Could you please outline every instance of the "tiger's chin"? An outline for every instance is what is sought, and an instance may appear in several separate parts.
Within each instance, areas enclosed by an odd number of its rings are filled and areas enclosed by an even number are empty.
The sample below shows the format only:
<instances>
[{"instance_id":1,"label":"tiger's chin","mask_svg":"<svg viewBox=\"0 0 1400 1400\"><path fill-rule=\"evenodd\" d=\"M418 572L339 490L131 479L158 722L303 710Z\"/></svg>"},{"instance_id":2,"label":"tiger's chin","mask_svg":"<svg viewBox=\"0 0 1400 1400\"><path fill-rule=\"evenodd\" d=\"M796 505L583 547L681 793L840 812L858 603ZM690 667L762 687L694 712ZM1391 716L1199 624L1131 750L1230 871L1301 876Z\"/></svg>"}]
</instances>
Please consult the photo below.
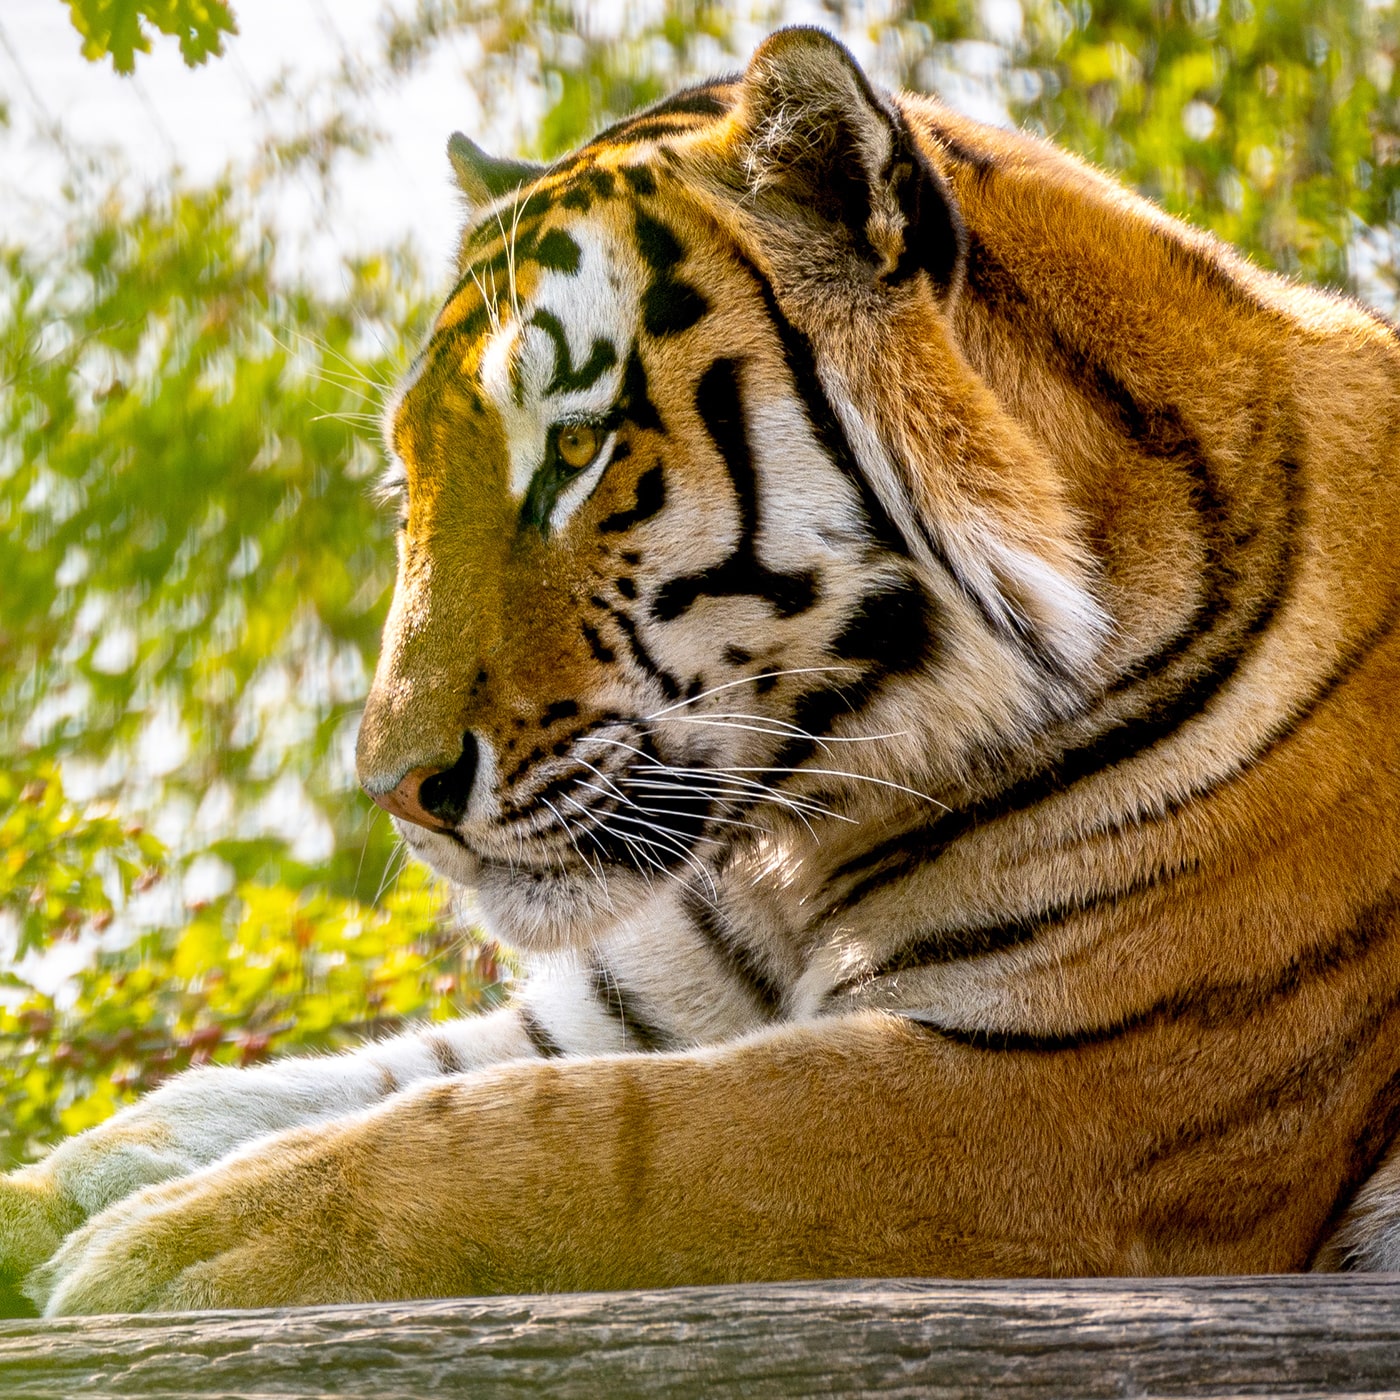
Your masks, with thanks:
<instances>
[{"instance_id":1,"label":"tiger's chin","mask_svg":"<svg viewBox=\"0 0 1400 1400\"><path fill-rule=\"evenodd\" d=\"M539 868L507 864L481 857L456 836L439 833L396 819L394 825L414 854L446 881L473 893L475 910L485 931L495 940L526 952L553 952L590 947L609 928L644 905L655 893L653 882L635 870L611 864L595 869Z\"/></svg>"}]
</instances>

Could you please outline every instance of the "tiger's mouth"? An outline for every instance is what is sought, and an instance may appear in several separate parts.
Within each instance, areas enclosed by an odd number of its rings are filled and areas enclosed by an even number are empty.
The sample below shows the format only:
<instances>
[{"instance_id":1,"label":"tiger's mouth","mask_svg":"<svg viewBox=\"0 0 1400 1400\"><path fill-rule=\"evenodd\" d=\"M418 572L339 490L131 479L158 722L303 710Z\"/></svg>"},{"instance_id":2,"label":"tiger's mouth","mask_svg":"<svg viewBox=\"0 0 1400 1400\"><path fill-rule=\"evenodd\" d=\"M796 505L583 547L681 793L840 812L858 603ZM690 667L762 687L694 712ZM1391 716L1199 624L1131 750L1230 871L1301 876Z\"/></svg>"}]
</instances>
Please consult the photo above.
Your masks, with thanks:
<instances>
[{"instance_id":1,"label":"tiger's mouth","mask_svg":"<svg viewBox=\"0 0 1400 1400\"><path fill-rule=\"evenodd\" d=\"M601 781L582 768L550 776L545 785L554 796L538 794L533 805L550 814L550 821L532 821L528 832L512 830L510 823L464 825L463 829L432 829L395 818L396 827L415 854L449 882L471 893L479 920L493 937L528 952L548 952L589 947L603 930L642 907L658 893L690 881L713 882L708 867L722 844L708 829L715 818L713 799L703 794L638 788L630 794L618 780ZM641 781L673 787L666 778L649 778Z\"/></svg>"},{"instance_id":2,"label":"tiger's mouth","mask_svg":"<svg viewBox=\"0 0 1400 1400\"><path fill-rule=\"evenodd\" d=\"M710 828L714 823L726 824L723 809L739 790L706 778L705 754L688 745L682 754L663 757L652 729L611 718L585 726L557 746L553 756L502 775L504 789L488 812L466 813L432 828L399 821L401 833L418 854L455 883L470 884L494 870L538 881L598 879L628 871L647 877L672 874L685 867L698 868L700 850L721 844Z\"/></svg>"}]
</instances>

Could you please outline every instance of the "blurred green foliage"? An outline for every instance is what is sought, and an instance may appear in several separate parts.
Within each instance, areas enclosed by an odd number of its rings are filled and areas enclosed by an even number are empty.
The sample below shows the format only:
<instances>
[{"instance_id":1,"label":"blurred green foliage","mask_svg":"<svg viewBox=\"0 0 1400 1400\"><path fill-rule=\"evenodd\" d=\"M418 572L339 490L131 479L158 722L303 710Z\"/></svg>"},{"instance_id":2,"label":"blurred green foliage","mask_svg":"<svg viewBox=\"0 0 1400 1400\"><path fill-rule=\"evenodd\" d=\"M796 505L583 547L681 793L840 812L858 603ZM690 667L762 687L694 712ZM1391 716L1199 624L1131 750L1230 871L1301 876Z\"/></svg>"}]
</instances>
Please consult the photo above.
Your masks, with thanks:
<instances>
[{"instance_id":1,"label":"blurred green foliage","mask_svg":"<svg viewBox=\"0 0 1400 1400\"><path fill-rule=\"evenodd\" d=\"M391 524L373 502L378 400L404 357L402 334L421 324L417 269L401 254L347 265L343 298L331 300L274 273L276 243L247 226L228 187L176 191L131 212L111 208L76 227L62 250L0 252L0 751L0 929L14 944L0 1009L0 1164L96 1120L164 1075L207 1058L243 1063L283 1049L330 1048L415 1015L453 1015L489 1000L500 979L493 951L461 933L439 890L417 869L398 873L391 829L354 787L350 751L392 579ZM47 965L77 968L55 997L32 957L49 945Z\"/></svg>"},{"instance_id":2,"label":"blurred green foliage","mask_svg":"<svg viewBox=\"0 0 1400 1400\"><path fill-rule=\"evenodd\" d=\"M94 61L108 57L118 73L133 73L136 52L150 53L149 24L161 33L178 39L181 54L188 65L196 66L222 53L222 36L237 33L233 13L223 0L67 0L73 23L82 38L83 57Z\"/></svg>"},{"instance_id":3,"label":"blurred green foliage","mask_svg":"<svg viewBox=\"0 0 1400 1400\"><path fill-rule=\"evenodd\" d=\"M354 787L350 751L392 578L391 532L367 489L379 463L376 415L438 292L401 249L345 265L334 297L280 269L276 240L250 218L244 188L266 172L198 190L178 185L136 207L77 203L64 245L0 250L0 960L0 1167L100 1118L168 1073L210 1059L241 1064L288 1049L333 1047L416 1016L457 1015L501 996L499 956L419 869L399 870L390 830ZM964 107L1046 132L1273 267L1384 300L1392 287L1400 146L1396 78L1400 14L1368 0L895 0L881 7L827 0L825 14L883 82L940 91ZM740 67L743 51L784 15L781 1L576 4L566 0L422 0L385 15L382 52L360 58L381 82L399 82L457 43L490 128L516 131L521 153L549 157L686 80ZM217 51L233 15L214 0L70 0L88 54L127 69L147 44L142 22L179 36L189 62ZM347 102L307 136L268 144L266 158L325 181L371 141Z\"/></svg>"}]
</instances>

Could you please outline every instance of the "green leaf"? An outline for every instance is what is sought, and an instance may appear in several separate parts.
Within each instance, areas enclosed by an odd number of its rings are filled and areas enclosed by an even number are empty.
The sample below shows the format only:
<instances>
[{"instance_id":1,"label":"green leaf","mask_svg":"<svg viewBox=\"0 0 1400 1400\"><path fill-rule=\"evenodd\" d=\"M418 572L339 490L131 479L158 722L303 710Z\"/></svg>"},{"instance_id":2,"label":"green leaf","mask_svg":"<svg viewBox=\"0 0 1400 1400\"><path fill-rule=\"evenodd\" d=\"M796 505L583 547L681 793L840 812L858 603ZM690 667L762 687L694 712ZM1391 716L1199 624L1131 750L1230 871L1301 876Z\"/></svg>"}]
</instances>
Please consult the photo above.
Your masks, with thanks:
<instances>
[{"instance_id":1,"label":"green leaf","mask_svg":"<svg viewBox=\"0 0 1400 1400\"><path fill-rule=\"evenodd\" d=\"M109 56L117 73L134 73L136 52L149 53L151 47L147 24L163 34L177 38L183 59L191 68L200 65L212 56L221 56L223 35L237 33L233 12L222 0L67 0L73 25L82 37L82 54L92 62Z\"/></svg>"}]
</instances>

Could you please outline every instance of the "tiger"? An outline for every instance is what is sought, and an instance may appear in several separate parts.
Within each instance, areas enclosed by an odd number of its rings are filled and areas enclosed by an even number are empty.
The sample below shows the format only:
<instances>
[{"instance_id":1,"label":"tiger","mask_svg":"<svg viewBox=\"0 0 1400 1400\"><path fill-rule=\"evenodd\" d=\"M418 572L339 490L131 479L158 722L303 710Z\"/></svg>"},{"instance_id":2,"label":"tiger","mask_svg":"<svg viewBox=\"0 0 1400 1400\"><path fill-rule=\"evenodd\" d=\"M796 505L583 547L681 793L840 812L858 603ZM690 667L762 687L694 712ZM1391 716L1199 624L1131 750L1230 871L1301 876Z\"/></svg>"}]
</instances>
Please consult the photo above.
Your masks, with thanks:
<instances>
[{"instance_id":1,"label":"tiger","mask_svg":"<svg viewBox=\"0 0 1400 1400\"><path fill-rule=\"evenodd\" d=\"M929 97L882 92L828 33L798 26L769 35L740 75L680 91L547 166L491 157L459 134L448 149L468 211L453 288L387 413L388 493L397 511L397 579L358 739L358 777L415 855L474 897L484 928L519 951L522 973L502 1007L330 1056L191 1071L0 1182L0 1269L50 1315L851 1277L1242 1273L1400 1266L1400 480L1400 347L1389 323L1357 303L1271 275L1044 139L971 121Z\"/></svg>"}]
</instances>

